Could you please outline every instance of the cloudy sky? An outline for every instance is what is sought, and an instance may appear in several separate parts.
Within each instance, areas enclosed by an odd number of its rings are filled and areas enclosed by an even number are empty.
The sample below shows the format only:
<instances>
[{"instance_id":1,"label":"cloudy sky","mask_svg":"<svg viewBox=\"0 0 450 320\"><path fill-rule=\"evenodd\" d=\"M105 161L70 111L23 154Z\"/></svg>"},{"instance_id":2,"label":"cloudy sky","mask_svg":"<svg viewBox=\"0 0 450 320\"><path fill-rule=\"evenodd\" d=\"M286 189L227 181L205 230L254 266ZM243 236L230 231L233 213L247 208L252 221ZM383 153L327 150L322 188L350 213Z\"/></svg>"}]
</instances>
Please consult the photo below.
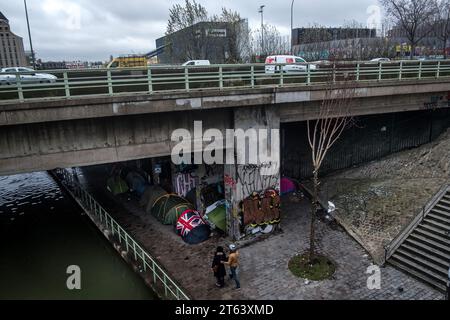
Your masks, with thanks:
<instances>
[{"instance_id":1,"label":"cloudy sky","mask_svg":"<svg viewBox=\"0 0 450 320\"><path fill-rule=\"evenodd\" d=\"M34 48L38 57L47 60L107 60L111 54L115 56L122 54L147 52L155 48L155 39L163 35L165 31L170 7L185 0L27 0ZM377 0L294 0L294 27L317 23L330 26L338 26L348 21L355 20L366 25L377 13ZM265 4L264 21L277 27L281 34L289 35L290 23L290 10L291 0L197 0L207 8L209 14L219 13L222 6L239 11L243 18L248 18L250 27L257 28L260 21L259 6ZM1 0L0 10L10 21L12 31L23 37L26 50L29 46L23 0Z\"/></svg>"}]
</instances>

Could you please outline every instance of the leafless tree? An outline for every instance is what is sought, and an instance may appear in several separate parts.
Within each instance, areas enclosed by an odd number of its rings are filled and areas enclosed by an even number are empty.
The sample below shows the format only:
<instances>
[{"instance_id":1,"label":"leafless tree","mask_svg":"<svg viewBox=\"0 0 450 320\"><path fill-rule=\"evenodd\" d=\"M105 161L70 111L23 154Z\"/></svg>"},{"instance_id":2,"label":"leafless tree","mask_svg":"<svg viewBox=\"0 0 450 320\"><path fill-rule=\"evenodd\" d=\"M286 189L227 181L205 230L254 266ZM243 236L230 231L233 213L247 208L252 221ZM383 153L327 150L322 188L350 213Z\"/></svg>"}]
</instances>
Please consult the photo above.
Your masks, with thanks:
<instances>
[{"instance_id":1,"label":"leafless tree","mask_svg":"<svg viewBox=\"0 0 450 320\"><path fill-rule=\"evenodd\" d=\"M206 36L203 40L204 34L194 26L198 23L208 21L208 14L206 8L194 0L185 0L184 5L178 4L173 5L169 12L169 18L166 33L166 42L169 54L172 58L172 62L203 58ZM174 51L172 44L176 43L180 46L180 50ZM185 32L179 33L182 29Z\"/></svg>"},{"instance_id":2,"label":"leafless tree","mask_svg":"<svg viewBox=\"0 0 450 320\"><path fill-rule=\"evenodd\" d=\"M399 27L403 31L411 46L410 58L412 59L415 53L415 49L420 41L432 32L437 8L436 0L380 0L380 2L384 7L387 14L393 21L394 25Z\"/></svg>"},{"instance_id":3,"label":"leafless tree","mask_svg":"<svg viewBox=\"0 0 450 320\"><path fill-rule=\"evenodd\" d=\"M289 36L281 36L277 28L272 25L266 24L263 26L264 30L264 47L262 48L261 30L257 29L253 31L253 45L254 51L258 53L263 56L274 54L290 54L290 43Z\"/></svg>"},{"instance_id":4,"label":"leafless tree","mask_svg":"<svg viewBox=\"0 0 450 320\"><path fill-rule=\"evenodd\" d=\"M343 81L336 83L331 80L328 81L326 92L318 111L317 120L307 120L308 139L311 150L312 161L313 165L313 191L311 203L310 245L309 252L309 256L310 262L315 254L315 220L318 207L318 199L320 183L319 178L319 171L328 152L351 122L352 118L350 114L351 103L355 93L354 85L348 75L343 75L337 70L338 74L331 75L330 79L343 76Z\"/></svg>"},{"instance_id":5,"label":"leafless tree","mask_svg":"<svg viewBox=\"0 0 450 320\"><path fill-rule=\"evenodd\" d=\"M238 12L226 8L222 8L221 16L214 16L211 21L216 21L226 23L229 34L228 48L224 48L224 50L228 49L229 55L226 62L232 63L249 62L251 54L250 33L251 33L248 27L248 22L242 18Z\"/></svg>"},{"instance_id":6,"label":"leafless tree","mask_svg":"<svg viewBox=\"0 0 450 320\"><path fill-rule=\"evenodd\" d=\"M436 32L436 36L442 44L443 55L446 60L447 56L447 42L450 37L450 0L441 0L437 3L438 7L436 9L437 13L436 26L435 25Z\"/></svg>"}]
</instances>

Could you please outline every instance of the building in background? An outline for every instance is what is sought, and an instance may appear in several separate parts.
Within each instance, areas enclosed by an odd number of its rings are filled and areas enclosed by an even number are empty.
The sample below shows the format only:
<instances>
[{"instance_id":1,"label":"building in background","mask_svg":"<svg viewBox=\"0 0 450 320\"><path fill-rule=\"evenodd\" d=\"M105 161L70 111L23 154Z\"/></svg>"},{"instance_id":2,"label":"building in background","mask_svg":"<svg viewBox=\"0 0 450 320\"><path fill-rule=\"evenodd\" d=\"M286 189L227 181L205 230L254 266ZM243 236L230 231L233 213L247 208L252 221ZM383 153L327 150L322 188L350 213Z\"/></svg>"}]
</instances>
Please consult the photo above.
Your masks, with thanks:
<instances>
[{"instance_id":1,"label":"building in background","mask_svg":"<svg viewBox=\"0 0 450 320\"><path fill-rule=\"evenodd\" d=\"M11 67L15 67L28 66L27 61L24 49L23 40L22 38L14 34L10 29L9 21L0 11L0 68Z\"/></svg>"},{"instance_id":2,"label":"building in background","mask_svg":"<svg viewBox=\"0 0 450 320\"><path fill-rule=\"evenodd\" d=\"M342 40L362 38L374 38L377 36L376 29L364 28L347 28L335 27L331 28L325 27L310 27L306 28L296 28L292 30L292 46L320 42Z\"/></svg>"},{"instance_id":3,"label":"building in background","mask_svg":"<svg viewBox=\"0 0 450 320\"><path fill-rule=\"evenodd\" d=\"M163 48L158 54L158 61L163 64L174 63L182 63L189 60L208 60L214 64L233 62L245 60L243 57L243 46L249 43L248 24L248 20L244 19L238 24L223 22L200 22L190 27L178 31L172 34L156 39L156 48Z\"/></svg>"},{"instance_id":4,"label":"building in background","mask_svg":"<svg viewBox=\"0 0 450 320\"><path fill-rule=\"evenodd\" d=\"M297 28L293 30L293 45L292 50L295 55L301 56L309 61L320 60L364 60L381 57L391 57L395 55L395 47L389 38L377 37L377 33L376 29L366 28L337 28L315 27L309 28Z\"/></svg>"}]
</instances>

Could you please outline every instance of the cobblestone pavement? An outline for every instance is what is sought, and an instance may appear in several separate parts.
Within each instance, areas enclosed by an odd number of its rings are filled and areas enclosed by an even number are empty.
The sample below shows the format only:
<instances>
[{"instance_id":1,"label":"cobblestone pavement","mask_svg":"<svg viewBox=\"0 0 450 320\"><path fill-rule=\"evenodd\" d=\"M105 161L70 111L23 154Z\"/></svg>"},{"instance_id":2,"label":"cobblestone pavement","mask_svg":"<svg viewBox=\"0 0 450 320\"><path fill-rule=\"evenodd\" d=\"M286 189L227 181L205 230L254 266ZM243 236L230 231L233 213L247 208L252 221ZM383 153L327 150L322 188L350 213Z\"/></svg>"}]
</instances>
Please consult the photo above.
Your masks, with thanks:
<instances>
[{"instance_id":1,"label":"cobblestone pavement","mask_svg":"<svg viewBox=\"0 0 450 320\"><path fill-rule=\"evenodd\" d=\"M168 271L193 299L359 299L443 299L442 294L389 266L381 269L381 290L369 290L366 285L367 277L366 270L371 264L371 260L363 248L344 231L321 222L317 222L318 250L333 259L338 266L333 279L320 282L312 282L308 284L292 275L288 269L288 261L294 255L305 250L308 246L309 224L308 204L292 196L283 197L283 207L282 232L240 248L241 262L240 274L242 289L233 291L233 284L229 279L225 288L219 289L214 286L215 280L212 276L210 265L213 253L217 245L228 245L230 240L216 235L201 244L192 246L184 243L173 231L172 226L163 226L153 216L144 214L134 201L129 201L125 198L115 202L104 189L104 181L87 177L94 195L127 231L145 247ZM92 176L88 169L85 176Z\"/></svg>"},{"instance_id":2,"label":"cobblestone pavement","mask_svg":"<svg viewBox=\"0 0 450 320\"><path fill-rule=\"evenodd\" d=\"M389 266L381 268L381 290L368 290L367 285L367 269L372 263L366 251L344 231L339 227L335 228L322 222L318 222L316 231L317 235L319 251L334 260L337 265L337 269L333 279L320 282L312 282L306 285L304 280L297 278L290 273L287 266L288 261L293 255L306 249L309 243L309 222L307 204L294 202L291 197L283 198L283 210L284 214L282 222L283 233L272 237L262 242L257 243L241 250L242 262L243 295L247 298L254 299L387 299L443 299L443 294Z\"/></svg>"}]
</instances>

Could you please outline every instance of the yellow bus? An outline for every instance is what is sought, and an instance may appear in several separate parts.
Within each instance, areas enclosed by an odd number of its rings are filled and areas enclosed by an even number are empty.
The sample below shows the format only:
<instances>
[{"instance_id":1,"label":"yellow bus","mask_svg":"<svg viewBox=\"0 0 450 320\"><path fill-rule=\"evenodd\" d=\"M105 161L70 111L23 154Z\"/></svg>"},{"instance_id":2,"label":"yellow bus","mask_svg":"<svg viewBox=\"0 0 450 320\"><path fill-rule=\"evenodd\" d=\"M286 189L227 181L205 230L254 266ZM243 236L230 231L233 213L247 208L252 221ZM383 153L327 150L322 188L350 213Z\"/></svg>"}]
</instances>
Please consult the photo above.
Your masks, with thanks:
<instances>
[{"instance_id":1,"label":"yellow bus","mask_svg":"<svg viewBox=\"0 0 450 320\"><path fill-rule=\"evenodd\" d=\"M148 58L145 56L133 55L129 55L131 56L121 56L113 59L107 66L107 68L123 68L142 67L147 67L148 63Z\"/></svg>"}]
</instances>

